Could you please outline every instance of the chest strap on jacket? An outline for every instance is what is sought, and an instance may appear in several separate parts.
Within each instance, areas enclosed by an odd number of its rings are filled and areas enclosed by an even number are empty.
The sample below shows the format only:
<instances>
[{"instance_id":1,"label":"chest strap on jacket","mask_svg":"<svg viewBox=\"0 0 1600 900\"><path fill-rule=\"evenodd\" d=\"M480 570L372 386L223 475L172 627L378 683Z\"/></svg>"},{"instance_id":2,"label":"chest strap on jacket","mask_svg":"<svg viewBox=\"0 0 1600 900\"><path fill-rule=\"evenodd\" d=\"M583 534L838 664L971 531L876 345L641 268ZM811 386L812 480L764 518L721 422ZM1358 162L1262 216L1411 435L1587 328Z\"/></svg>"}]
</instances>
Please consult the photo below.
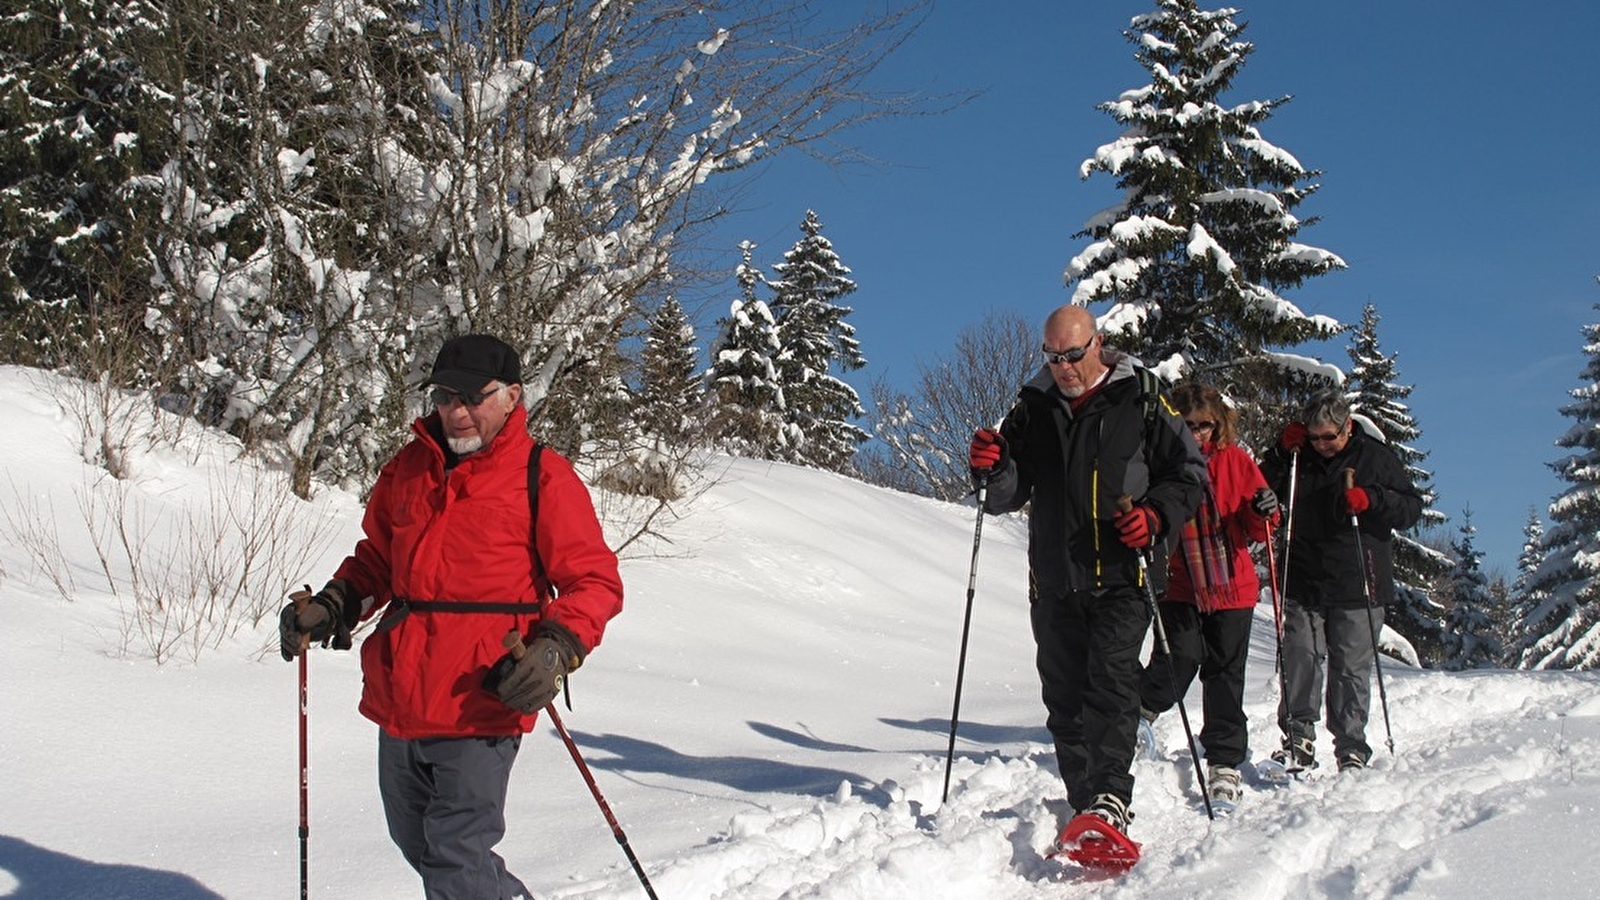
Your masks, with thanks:
<instances>
[{"instance_id":1,"label":"chest strap on jacket","mask_svg":"<svg viewBox=\"0 0 1600 900\"><path fill-rule=\"evenodd\" d=\"M416 600L405 598L395 598L390 603L382 618L374 628L374 634L380 634L393 628L412 613L488 614L539 615L543 605L537 602L491 601L454 601Z\"/></svg>"}]
</instances>

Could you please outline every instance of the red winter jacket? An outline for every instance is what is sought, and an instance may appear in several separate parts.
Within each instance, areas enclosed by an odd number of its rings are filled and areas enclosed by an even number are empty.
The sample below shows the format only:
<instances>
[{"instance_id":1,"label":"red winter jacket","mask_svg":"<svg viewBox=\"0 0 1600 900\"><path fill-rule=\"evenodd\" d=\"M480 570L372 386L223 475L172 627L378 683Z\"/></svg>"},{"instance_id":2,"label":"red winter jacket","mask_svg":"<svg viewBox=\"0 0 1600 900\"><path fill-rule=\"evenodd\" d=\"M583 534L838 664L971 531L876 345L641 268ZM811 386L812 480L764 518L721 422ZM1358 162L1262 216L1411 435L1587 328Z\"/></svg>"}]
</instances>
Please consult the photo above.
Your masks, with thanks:
<instances>
[{"instance_id":1,"label":"red winter jacket","mask_svg":"<svg viewBox=\"0 0 1600 900\"><path fill-rule=\"evenodd\" d=\"M1248 547L1249 543L1266 541L1270 525L1250 508L1251 497L1267 484L1258 466L1242 448L1231 444L1218 449L1211 442L1202 446L1219 515L1232 552L1231 581L1231 598L1205 610L1251 608L1259 601L1259 581ZM1167 599L1196 604L1195 593L1181 547L1169 558Z\"/></svg>"},{"instance_id":2,"label":"red winter jacket","mask_svg":"<svg viewBox=\"0 0 1600 900\"><path fill-rule=\"evenodd\" d=\"M335 574L372 602L362 618L387 614L360 647L364 687L359 711L397 738L519 734L531 729L535 717L513 710L480 686L485 672L504 654L503 637L513 629L526 636L540 617L535 607L525 613L414 611L401 615L392 600L549 603L546 615L568 629L588 652L600 642L606 623L622 609L622 589L616 556L606 545L587 490L567 460L546 448L541 455L538 520L534 541L545 577L539 575L531 549L527 465L533 442L525 430L526 412L518 406L487 448L463 458L447 477L437 412L413 423L414 439L384 466L367 503L363 524L365 536Z\"/></svg>"}]
</instances>

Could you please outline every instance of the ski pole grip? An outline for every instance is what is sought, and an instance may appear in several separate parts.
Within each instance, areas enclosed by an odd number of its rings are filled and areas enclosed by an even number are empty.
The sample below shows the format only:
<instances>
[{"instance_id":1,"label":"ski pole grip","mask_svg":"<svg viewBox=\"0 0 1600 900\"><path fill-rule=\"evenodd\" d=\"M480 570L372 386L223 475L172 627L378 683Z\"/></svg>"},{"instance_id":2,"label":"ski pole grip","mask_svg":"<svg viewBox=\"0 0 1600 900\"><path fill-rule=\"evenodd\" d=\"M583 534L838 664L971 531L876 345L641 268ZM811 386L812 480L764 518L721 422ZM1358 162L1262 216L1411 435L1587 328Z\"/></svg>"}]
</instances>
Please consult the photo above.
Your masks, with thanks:
<instances>
[{"instance_id":1,"label":"ski pole grip","mask_svg":"<svg viewBox=\"0 0 1600 900\"><path fill-rule=\"evenodd\" d=\"M302 590L293 592L289 598L295 607L297 618L303 612L313 595L310 585L304 584ZM310 644L310 634L302 632L300 636L300 650L302 654L308 651Z\"/></svg>"},{"instance_id":2,"label":"ski pole grip","mask_svg":"<svg viewBox=\"0 0 1600 900\"><path fill-rule=\"evenodd\" d=\"M505 636L502 641L503 645L509 652L513 659L521 660L526 653L526 648L522 641L521 636L516 630L510 630Z\"/></svg>"},{"instance_id":3,"label":"ski pole grip","mask_svg":"<svg viewBox=\"0 0 1600 900\"><path fill-rule=\"evenodd\" d=\"M1353 468L1348 467L1343 469L1343 478L1345 489L1348 490L1354 486L1355 473Z\"/></svg>"},{"instance_id":4,"label":"ski pole grip","mask_svg":"<svg viewBox=\"0 0 1600 900\"><path fill-rule=\"evenodd\" d=\"M1123 494L1118 497L1116 502L1119 513L1127 513L1133 508L1133 501L1131 495L1127 494Z\"/></svg>"}]
</instances>

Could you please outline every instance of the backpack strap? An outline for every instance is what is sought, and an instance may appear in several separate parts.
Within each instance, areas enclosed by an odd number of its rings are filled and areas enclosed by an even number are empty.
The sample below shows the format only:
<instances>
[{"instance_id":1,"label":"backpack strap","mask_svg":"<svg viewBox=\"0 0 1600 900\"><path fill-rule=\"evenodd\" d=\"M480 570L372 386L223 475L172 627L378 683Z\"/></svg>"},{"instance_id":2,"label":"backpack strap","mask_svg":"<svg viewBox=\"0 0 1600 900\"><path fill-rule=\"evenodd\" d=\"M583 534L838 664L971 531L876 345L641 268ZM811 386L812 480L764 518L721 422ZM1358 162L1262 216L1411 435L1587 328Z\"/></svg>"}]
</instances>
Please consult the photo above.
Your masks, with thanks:
<instances>
[{"instance_id":1,"label":"backpack strap","mask_svg":"<svg viewBox=\"0 0 1600 900\"><path fill-rule=\"evenodd\" d=\"M530 511L530 551L537 579L547 580L545 570L537 548L536 537L540 498L539 486L543 445L536 441L530 451L527 466L527 489Z\"/></svg>"},{"instance_id":2,"label":"backpack strap","mask_svg":"<svg viewBox=\"0 0 1600 900\"><path fill-rule=\"evenodd\" d=\"M1158 408L1162 401L1161 393L1166 387L1164 380L1152 370L1143 366L1134 366L1140 389L1140 400L1147 431L1156 421Z\"/></svg>"}]
</instances>

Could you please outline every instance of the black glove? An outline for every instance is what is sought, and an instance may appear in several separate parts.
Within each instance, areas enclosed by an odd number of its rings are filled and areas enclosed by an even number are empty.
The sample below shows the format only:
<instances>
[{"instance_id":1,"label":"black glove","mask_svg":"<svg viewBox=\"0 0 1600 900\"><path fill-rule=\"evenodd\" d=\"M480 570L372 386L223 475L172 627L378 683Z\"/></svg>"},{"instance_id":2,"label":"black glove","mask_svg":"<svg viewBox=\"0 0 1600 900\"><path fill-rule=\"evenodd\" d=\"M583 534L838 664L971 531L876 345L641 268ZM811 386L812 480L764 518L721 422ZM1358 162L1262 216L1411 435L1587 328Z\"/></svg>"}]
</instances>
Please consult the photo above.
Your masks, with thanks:
<instances>
[{"instance_id":1,"label":"black glove","mask_svg":"<svg viewBox=\"0 0 1600 900\"><path fill-rule=\"evenodd\" d=\"M291 602L280 612L280 652L285 661L291 661L300 653L303 643L318 642L323 646L341 650L350 649L352 642L349 623L346 618L346 598L349 592L348 583L336 579L329 582L321 591L311 595L308 588L290 595Z\"/></svg>"},{"instance_id":2,"label":"black glove","mask_svg":"<svg viewBox=\"0 0 1600 900\"><path fill-rule=\"evenodd\" d=\"M1279 500L1270 488L1263 486L1256 491L1251 500L1251 508L1259 516L1264 519L1268 519L1279 510Z\"/></svg>"},{"instance_id":3,"label":"black glove","mask_svg":"<svg viewBox=\"0 0 1600 900\"><path fill-rule=\"evenodd\" d=\"M518 654L515 649L504 656L489 670L484 679L484 687L493 692L508 706L525 713L535 712L554 700L563 688L565 676L580 666L584 656L580 643L568 629L554 622L543 622L538 626L532 642Z\"/></svg>"}]
</instances>

